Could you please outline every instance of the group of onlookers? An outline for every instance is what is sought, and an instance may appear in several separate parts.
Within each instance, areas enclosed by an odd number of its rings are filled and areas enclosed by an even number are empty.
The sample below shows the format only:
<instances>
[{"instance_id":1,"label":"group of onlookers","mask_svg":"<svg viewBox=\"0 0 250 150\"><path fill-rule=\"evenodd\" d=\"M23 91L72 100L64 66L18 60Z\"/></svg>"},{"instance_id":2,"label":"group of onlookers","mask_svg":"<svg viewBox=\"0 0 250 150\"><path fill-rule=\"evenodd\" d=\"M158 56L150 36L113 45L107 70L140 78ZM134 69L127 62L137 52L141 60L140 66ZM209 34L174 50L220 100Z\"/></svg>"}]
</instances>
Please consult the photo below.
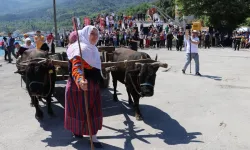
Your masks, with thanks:
<instances>
[{"instance_id":1,"label":"group of onlookers","mask_svg":"<svg viewBox=\"0 0 250 150\"><path fill-rule=\"evenodd\" d=\"M235 31L237 32L233 32L233 38L232 36L233 42L233 46L235 51L240 49L241 48L250 48L250 32L239 32Z\"/></svg>"},{"instance_id":2,"label":"group of onlookers","mask_svg":"<svg viewBox=\"0 0 250 150\"><path fill-rule=\"evenodd\" d=\"M53 42L54 41L54 37L52 33L50 34L45 38L41 33L41 31L37 31L35 36L34 37L34 41L31 39L28 34L24 34L22 39L17 41L16 40L13 36L12 38L12 33L8 33L8 37L3 37L3 39L1 42L1 47L5 52L4 59L10 63L14 60L11 57L12 54L15 58L17 58L24 53L23 52L29 49L38 49L47 51L51 50L52 53L56 52L55 51L55 46ZM34 45L33 43L34 42Z\"/></svg>"}]
</instances>

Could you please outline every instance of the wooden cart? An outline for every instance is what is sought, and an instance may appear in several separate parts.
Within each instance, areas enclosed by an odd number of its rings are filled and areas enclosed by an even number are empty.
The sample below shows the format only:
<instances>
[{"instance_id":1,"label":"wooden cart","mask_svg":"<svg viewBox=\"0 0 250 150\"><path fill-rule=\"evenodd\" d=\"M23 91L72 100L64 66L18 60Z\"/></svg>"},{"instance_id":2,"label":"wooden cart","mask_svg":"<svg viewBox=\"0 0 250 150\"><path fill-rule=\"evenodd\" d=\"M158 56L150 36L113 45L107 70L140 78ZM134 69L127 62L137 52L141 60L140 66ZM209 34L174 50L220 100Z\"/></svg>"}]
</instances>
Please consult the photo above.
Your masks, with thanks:
<instances>
[{"instance_id":1,"label":"wooden cart","mask_svg":"<svg viewBox=\"0 0 250 150\"><path fill-rule=\"evenodd\" d=\"M67 62L68 61L66 52L62 52L64 53L57 53L49 56L49 58L55 61L58 61L55 65L57 73L57 80L66 80L68 77L69 76L68 71L68 66L66 66ZM104 46L106 47L98 47L98 51L99 50L102 63L103 64L107 63L108 62L113 62L113 52L115 51L115 47L108 47ZM101 82L101 88L108 88L110 81L110 73L104 70L102 70L102 73L104 78Z\"/></svg>"}]
</instances>

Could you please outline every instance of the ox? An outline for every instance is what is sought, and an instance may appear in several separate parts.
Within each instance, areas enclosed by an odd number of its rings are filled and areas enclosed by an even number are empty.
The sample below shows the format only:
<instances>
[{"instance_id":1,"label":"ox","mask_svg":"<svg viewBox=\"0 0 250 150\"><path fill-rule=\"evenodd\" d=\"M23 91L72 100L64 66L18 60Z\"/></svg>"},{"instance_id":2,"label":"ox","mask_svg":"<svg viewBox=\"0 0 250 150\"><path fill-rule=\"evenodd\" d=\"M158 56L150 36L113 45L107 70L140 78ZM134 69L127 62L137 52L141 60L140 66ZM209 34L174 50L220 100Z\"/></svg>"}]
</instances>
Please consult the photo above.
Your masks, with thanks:
<instances>
[{"instance_id":1,"label":"ox","mask_svg":"<svg viewBox=\"0 0 250 150\"><path fill-rule=\"evenodd\" d=\"M124 68L117 68L117 70L111 72L113 80L114 91L113 98L114 101L118 101L116 90L117 88L117 81L121 82L121 83L125 84L128 96L128 100L130 105L134 104L135 114L136 119L138 120L142 120L143 118L139 108L139 99L142 97L150 97L154 95L154 88L157 70L161 67L167 68L168 65L163 63L157 62L157 56L155 61L152 60L148 54L142 52L138 52L124 48L118 48L114 53L113 61L115 62L126 61L135 60L146 59L150 59L152 63L137 63L136 62L134 66L128 66ZM133 96L133 100L132 102L132 98Z\"/></svg>"},{"instance_id":2,"label":"ox","mask_svg":"<svg viewBox=\"0 0 250 150\"><path fill-rule=\"evenodd\" d=\"M42 98L46 99L48 110L47 110L49 115L53 117L53 111L51 107L51 101L52 101L51 97L54 90L56 78L56 73L55 68L51 62L47 60L48 57L46 52L38 50L26 50L23 55L18 59L17 64L18 71L15 73L19 73L23 76L26 83L26 87L29 94L31 98L31 106L34 106L36 110L35 116L38 120L43 119L43 113L39 107L39 99ZM41 58L45 58L43 59L41 61Z\"/></svg>"}]
</instances>

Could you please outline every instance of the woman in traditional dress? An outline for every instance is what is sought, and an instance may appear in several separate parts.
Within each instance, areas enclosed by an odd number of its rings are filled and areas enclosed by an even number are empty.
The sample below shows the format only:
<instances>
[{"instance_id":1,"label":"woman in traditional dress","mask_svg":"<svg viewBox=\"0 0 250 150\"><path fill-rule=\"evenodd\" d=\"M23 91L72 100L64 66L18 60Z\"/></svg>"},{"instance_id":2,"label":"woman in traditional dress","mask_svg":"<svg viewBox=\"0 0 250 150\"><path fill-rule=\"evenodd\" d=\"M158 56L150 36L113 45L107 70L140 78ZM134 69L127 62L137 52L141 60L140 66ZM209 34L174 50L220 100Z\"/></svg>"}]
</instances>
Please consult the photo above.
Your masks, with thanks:
<instances>
[{"instance_id":1,"label":"woman in traditional dress","mask_svg":"<svg viewBox=\"0 0 250 150\"><path fill-rule=\"evenodd\" d=\"M78 31L82 53L82 58L80 55L78 42L77 41L70 45L67 50L67 54L69 61L69 70L70 76L67 83L65 97L65 120L64 125L66 129L71 131L76 138L82 138L84 134L86 136L90 135L88 128L87 117L85 108L85 102L84 91L88 92L87 93L87 97L88 105L92 135L92 139L95 147L101 149L102 145L98 140L96 135L98 131L102 129L103 116L102 113L102 106L100 93L99 82L101 78L101 64L100 55L96 46L99 36L98 30L93 26L85 26L82 30ZM81 63L84 68L84 77L82 72ZM74 38L76 36L69 36Z\"/></svg>"}]
</instances>

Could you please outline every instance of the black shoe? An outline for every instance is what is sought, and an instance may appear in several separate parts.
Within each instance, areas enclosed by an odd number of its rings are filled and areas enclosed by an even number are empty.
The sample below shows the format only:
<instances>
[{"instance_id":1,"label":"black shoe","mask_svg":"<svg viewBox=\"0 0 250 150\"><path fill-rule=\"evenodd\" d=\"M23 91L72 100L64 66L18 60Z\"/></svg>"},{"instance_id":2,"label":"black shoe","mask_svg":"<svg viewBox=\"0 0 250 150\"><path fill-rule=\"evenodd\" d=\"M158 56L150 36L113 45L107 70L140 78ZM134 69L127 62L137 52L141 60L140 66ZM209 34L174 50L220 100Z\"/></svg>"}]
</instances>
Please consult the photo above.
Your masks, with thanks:
<instances>
[{"instance_id":1,"label":"black shoe","mask_svg":"<svg viewBox=\"0 0 250 150\"><path fill-rule=\"evenodd\" d=\"M198 76L203 76L198 72L195 74Z\"/></svg>"},{"instance_id":2,"label":"black shoe","mask_svg":"<svg viewBox=\"0 0 250 150\"><path fill-rule=\"evenodd\" d=\"M103 148L103 145L99 142L93 142L94 147L97 148Z\"/></svg>"},{"instance_id":3,"label":"black shoe","mask_svg":"<svg viewBox=\"0 0 250 150\"><path fill-rule=\"evenodd\" d=\"M77 135L73 133L72 132L73 136L74 137L80 139L84 138L83 137L82 135Z\"/></svg>"},{"instance_id":4,"label":"black shoe","mask_svg":"<svg viewBox=\"0 0 250 150\"><path fill-rule=\"evenodd\" d=\"M182 68L182 73L185 74L185 70L183 69Z\"/></svg>"}]
</instances>

